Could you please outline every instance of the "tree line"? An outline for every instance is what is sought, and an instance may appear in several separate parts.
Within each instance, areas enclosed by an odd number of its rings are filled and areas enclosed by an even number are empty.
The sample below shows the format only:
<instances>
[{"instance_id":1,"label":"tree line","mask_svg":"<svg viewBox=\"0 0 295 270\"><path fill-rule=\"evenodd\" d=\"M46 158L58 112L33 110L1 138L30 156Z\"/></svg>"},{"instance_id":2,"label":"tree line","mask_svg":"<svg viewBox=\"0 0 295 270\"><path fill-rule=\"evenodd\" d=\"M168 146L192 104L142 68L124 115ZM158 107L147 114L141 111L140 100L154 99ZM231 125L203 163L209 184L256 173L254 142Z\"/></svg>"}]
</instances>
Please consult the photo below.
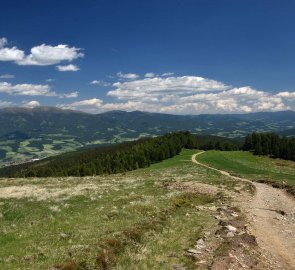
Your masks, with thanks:
<instances>
[{"instance_id":1,"label":"tree line","mask_svg":"<svg viewBox=\"0 0 295 270\"><path fill-rule=\"evenodd\" d=\"M11 177L51 177L82 176L118 173L146 167L153 163L178 155L182 148L195 148L197 145L196 137L188 132L180 132L178 133L170 133L160 137L140 139L136 141L123 143L116 145L91 149L68 153L31 163L22 164L4 168L0 170L0 176Z\"/></svg>"},{"instance_id":2,"label":"tree line","mask_svg":"<svg viewBox=\"0 0 295 270\"><path fill-rule=\"evenodd\" d=\"M143 138L136 141L123 143L105 147L101 147L89 149L68 153L31 163L21 164L0 169L0 177L57 177L76 176L80 177L94 175L120 173L140 168L148 167L152 164L172 157L180 153L181 149L185 148L190 149L195 149L197 148L207 150L211 149L226 150L237 150L238 146L234 143L227 139L211 136L197 136L188 132L174 132L162 136L151 138Z\"/></svg>"},{"instance_id":3,"label":"tree line","mask_svg":"<svg viewBox=\"0 0 295 270\"><path fill-rule=\"evenodd\" d=\"M243 150L248 151L252 151L256 155L268 155L275 158L280 158L288 160L292 160L295 161L295 138L293 137L287 138L289 137L282 137L275 133L257 133L253 132L253 133L247 135L243 146Z\"/></svg>"}]
</instances>

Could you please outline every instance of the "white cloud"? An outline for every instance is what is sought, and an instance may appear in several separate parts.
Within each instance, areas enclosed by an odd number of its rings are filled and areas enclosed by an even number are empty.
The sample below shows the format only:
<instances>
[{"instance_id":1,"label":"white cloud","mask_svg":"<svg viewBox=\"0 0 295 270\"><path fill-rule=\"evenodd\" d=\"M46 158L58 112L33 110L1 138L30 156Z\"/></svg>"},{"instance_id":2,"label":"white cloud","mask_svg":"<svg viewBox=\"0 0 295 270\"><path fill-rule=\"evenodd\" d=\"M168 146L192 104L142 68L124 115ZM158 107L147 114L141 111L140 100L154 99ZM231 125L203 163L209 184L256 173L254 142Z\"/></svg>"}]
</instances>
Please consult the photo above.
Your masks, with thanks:
<instances>
[{"instance_id":1,"label":"white cloud","mask_svg":"<svg viewBox=\"0 0 295 270\"><path fill-rule=\"evenodd\" d=\"M27 102L23 102L23 107L30 108L32 108L37 107L41 105L38 101L34 100Z\"/></svg>"},{"instance_id":2,"label":"white cloud","mask_svg":"<svg viewBox=\"0 0 295 270\"><path fill-rule=\"evenodd\" d=\"M79 93L80 92L76 91L74 92L73 92L65 94L60 95L61 98L77 98L79 94Z\"/></svg>"},{"instance_id":3,"label":"white cloud","mask_svg":"<svg viewBox=\"0 0 295 270\"><path fill-rule=\"evenodd\" d=\"M67 46L69 45L61 44L55 46L43 44L38 46L32 47L29 55L26 55L24 51L19 49L16 47L12 47L10 48L6 47L7 43L7 38L0 38L0 61L13 61L19 65L31 65L46 66L51 65L58 64L64 61L70 62L76 59L84 56L80 48L72 47Z\"/></svg>"},{"instance_id":4,"label":"white cloud","mask_svg":"<svg viewBox=\"0 0 295 270\"><path fill-rule=\"evenodd\" d=\"M17 61L23 58L25 54L24 53L21 49L20 51L17 47L8 48L4 48L7 44L8 43L6 38L4 37L2 38L0 38L0 61Z\"/></svg>"},{"instance_id":5,"label":"white cloud","mask_svg":"<svg viewBox=\"0 0 295 270\"><path fill-rule=\"evenodd\" d=\"M176 109L179 111L183 110L192 113L192 110L188 110L189 106L193 104L202 104L207 106L206 113L244 113L258 111L277 111L282 110L289 109L289 106L283 102L281 98L266 92L256 90L249 87L243 87L239 88L234 88L220 92L216 93L202 93L189 96L181 97L177 103L182 105L181 109Z\"/></svg>"},{"instance_id":6,"label":"white cloud","mask_svg":"<svg viewBox=\"0 0 295 270\"><path fill-rule=\"evenodd\" d=\"M174 77L162 78L158 77L154 78L147 78L140 80L131 81L123 82L117 82L112 85L117 89L108 92L108 95L115 97L119 99L127 99L132 100L139 99L144 100L152 98L160 98L170 94L176 95L178 96L191 94L202 91L221 91L229 88L229 86L217 81L195 76L184 76L182 77Z\"/></svg>"},{"instance_id":7,"label":"white cloud","mask_svg":"<svg viewBox=\"0 0 295 270\"><path fill-rule=\"evenodd\" d=\"M2 74L4 75L0 75L0 79L11 79L15 78L15 76L11 74Z\"/></svg>"},{"instance_id":8,"label":"white cloud","mask_svg":"<svg viewBox=\"0 0 295 270\"><path fill-rule=\"evenodd\" d=\"M7 43L7 39L4 37L2 38L0 38L0 48L3 48Z\"/></svg>"},{"instance_id":9,"label":"white cloud","mask_svg":"<svg viewBox=\"0 0 295 270\"><path fill-rule=\"evenodd\" d=\"M25 56L24 52L16 47L11 47L13 48L0 48L0 61L15 61L17 62L22 60Z\"/></svg>"},{"instance_id":10,"label":"white cloud","mask_svg":"<svg viewBox=\"0 0 295 270\"><path fill-rule=\"evenodd\" d=\"M195 76L170 77L164 78L159 76L152 78L146 78L139 80L121 82L117 82L113 84L114 89L108 92L108 96L113 97L112 101L108 102L95 98L79 101L68 104L64 104L58 105L63 108L78 109L93 113L97 113L112 110L122 110L131 111L136 110L165 113L178 114L226 113L245 113L265 111L295 110L295 92L284 92L274 93L258 90L248 86L240 87L232 87L218 81Z\"/></svg>"},{"instance_id":11,"label":"white cloud","mask_svg":"<svg viewBox=\"0 0 295 270\"><path fill-rule=\"evenodd\" d=\"M13 102L5 101L1 101L0 99L0 108L9 107L15 105Z\"/></svg>"},{"instance_id":12,"label":"white cloud","mask_svg":"<svg viewBox=\"0 0 295 270\"><path fill-rule=\"evenodd\" d=\"M89 83L91 85L97 85L101 84L102 81L100 80L94 80Z\"/></svg>"},{"instance_id":13,"label":"white cloud","mask_svg":"<svg viewBox=\"0 0 295 270\"><path fill-rule=\"evenodd\" d=\"M126 73L118 72L117 75L119 78L124 79L133 80L139 78L139 75L132 73Z\"/></svg>"},{"instance_id":14,"label":"white cloud","mask_svg":"<svg viewBox=\"0 0 295 270\"><path fill-rule=\"evenodd\" d=\"M103 111L103 110L101 107L103 103L103 101L99 99L95 98L93 98L91 99L78 101L70 104L58 104L57 107L64 109L68 109L77 110L77 109L85 111L92 113L95 113Z\"/></svg>"},{"instance_id":15,"label":"white cloud","mask_svg":"<svg viewBox=\"0 0 295 270\"><path fill-rule=\"evenodd\" d=\"M175 74L172 72L167 72L160 75L163 77L170 76L172 76Z\"/></svg>"},{"instance_id":16,"label":"white cloud","mask_svg":"<svg viewBox=\"0 0 295 270\"><path fill-rule=\"evenodd\" d=\"M87 106L92 105L90 106L95 106L99 107L102 103L103 101L99 99L95 98L91 99L75 102L71 104L74 106Z\"/></svg>"},{"instance_id":17,"label":"white cloud","mask_svg":"<svg viewBox=\"0 0 295 270\"><path fill-rule=\"evenodd\" d=\"M45 80L47 81L45 82L51 82L55 81L55 79L50 78Z\"/></svg>"},{"instance_id":18,"label":"white cloud","mask_svg":"<svg viewBox=\"0 0 295 270\"><path fill-rule=\"evenodd\" d=\"M36 46L31 49L31 54L16 62L20 65L37 65L44 66L57 64L63 61L72 61L80 57L84 57L84 54L80 52L81 49L74 47L70 47L67 45L62 44L55 46L48 45L42 44L43 45Z\"/></svg>"},{"instance_id":19,"label":"white cloud","mask_svg":"<svg viewBox=\"0 0 295 270\"><path fill-rule=\"evenodd\" d=\"M143 76L146 78L161 77L169 77L174 75L174 73L172 72L168 72L160 74L156 74L152 72L148 72L150 73L147 73Z\"/></svg>"},{"instance_id":20,"label":"white cloud","mask_svg":"<svg viewBox=\"0 0 295 270\"><path fill-rule=\"evenodd\" d=\"M94 80L92 81L88 84L93 85L98 85L106 87L106 86L110 86L111 84L102 80Z\"/></svg>"},{"instance_id":21,"label":"white cloud","mask_svg":"<svg viewBox=\"0 0 295 270\"><path fill-rule=\"evenodd\" d=\"M295 99L295 92L291 92L285 91L286 92L281 92L275 95L278 97L282 97L282 98L291 100Z\"/></svg>"},{"instance_id":22,"label":"white cloud","mask_svg":"<svg viewBox=\"0 0 295 270\"><path fill-rule=\"evenodd\" d=\"M33 96L45 96L49 97L70 98L77 98L79 93L77 91L69 93L62 94L56 92L52 90L50 86L46 84L42 85L43 84L13 84L6 82L0 82L0 93L11 95Z\"/></svg>"},{"instance_id":23,"label":"white cloud","mask_svg":"<svg viewBox=\"0 0 295 270\"><path fill-rule=\"evenodd\" d=\"M59 65L57 67L58 71L64 72L69 71L78 71L79 69L79 67L75 65L71 64L67 65L63 65L65 66Z\"/></svg>"},{"instance_id":24,"label":"white cloud","mask_svg":"<svg viewBox=\"0 0 295 270\"><path fill-rule=\"evenodd\" d=\"M18 95L37 96L54 96L58 95L56 93L51 91L50 87L48 85L32 84L16 84L14 85L10 83L6 82L0 82L0 93L5 93L11 95Z\"/></svg>"},{"instance_id":25,"label":"white cloud","mask_svg":"<svg viewBox=\"0 0 295 270\"><path fill-rule=\"evenodd\" d=\"M156 76L156 74L152 72L148 72L150 73L147 73L143 76L146 78L152 78Z\"/></svg>"}]
</instances>

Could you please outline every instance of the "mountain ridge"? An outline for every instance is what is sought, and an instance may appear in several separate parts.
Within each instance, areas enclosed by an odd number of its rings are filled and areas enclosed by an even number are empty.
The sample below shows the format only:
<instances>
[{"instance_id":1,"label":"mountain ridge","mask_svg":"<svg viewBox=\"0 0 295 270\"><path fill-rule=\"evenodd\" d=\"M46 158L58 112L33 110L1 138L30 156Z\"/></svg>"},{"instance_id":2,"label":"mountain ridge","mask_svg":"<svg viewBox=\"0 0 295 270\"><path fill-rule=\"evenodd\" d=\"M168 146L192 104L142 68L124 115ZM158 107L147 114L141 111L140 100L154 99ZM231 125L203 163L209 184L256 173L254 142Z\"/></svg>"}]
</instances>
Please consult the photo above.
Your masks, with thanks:
<instances>
[{"instance_id":1,"label":"mountain ridge","mask_svg":"<svg viewBox=\"0 0 295 270\"><path fill-rule=\"evenodd\" d=\"M176 115L137 111L130 112L122 111L110 111L98 114L91 114L80 111L62 109L54 107L44 107L40 106L32 109L15 107L0 109L0 162L19 162L36 158L41 158L77 149L83 147L87 147L112 144L127 141L135 140L142 137L150 137L162 135L169 132L186 130L201 135L210 135L240 139L253 131L262 132L279 132L283 134L286 130L286 135L295 136L295 111L263 112L244 114L211 114L189 115Z\"/></svg>"},{"instance_id":2,"label":"mountain ridge","mask_svg":"<svg viewBox=\"0 0 295 270\"><path fill-rule=\"evenodd\" d=\"M273 115L278 115L278 114L282 115L289 114L294 114L295 116L295 111L291 110L273 111L249 112L251 113L217 113L209 114L211 113L189 114L172 114L166 113L152 112L137 110L132 111L116 110L112 110L99 113L91 113L80 110L67 109L61 108L54 106L38 106L31 108L26 107L10 106L12 107L8 107L0 108L0 113L5 112L47 112L69 112L74 113L72 112L90 115L98 115L118 113L140 113L147 114L162 115L185 116L201 116L205 115L224 116L230 115L233 116L259 115L266 115L264 114Z\"/></svg>"}]
</instances>

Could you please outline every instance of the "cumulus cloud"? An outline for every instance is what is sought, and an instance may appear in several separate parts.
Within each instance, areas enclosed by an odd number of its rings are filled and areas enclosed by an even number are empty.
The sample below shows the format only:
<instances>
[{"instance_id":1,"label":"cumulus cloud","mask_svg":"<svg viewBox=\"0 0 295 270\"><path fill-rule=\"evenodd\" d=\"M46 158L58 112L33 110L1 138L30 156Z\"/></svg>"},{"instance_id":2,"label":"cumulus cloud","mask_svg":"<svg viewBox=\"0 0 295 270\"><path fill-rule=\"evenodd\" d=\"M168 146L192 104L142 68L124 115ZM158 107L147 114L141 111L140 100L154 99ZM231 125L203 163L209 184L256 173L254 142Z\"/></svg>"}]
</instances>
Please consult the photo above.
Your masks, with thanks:
<instances>
[{"instance_id":1,"label":"cumulus cloud","mask_svg":"<svg viewBox=\"0 0 295 270\"><path fill-rule=\"evenodd\" d=\"M172 72L167 72L160 75L163 77L170 76L172 76L175 74Z\"/></svg>"},{"instance_id":2,"label":"cumulus cloud","mask_svg":"<svg viewBox=\"0 0 295 270\"><path fill-rule=\"evenodd\" d=\"M143 106L146 110L148 110L147 105L141 102L139 102L129 101L125 103L104 103L102 99L93 98L91 99L83 100L75 102L68 104L58 104L57 107L65 109L82 110L91 113L99 113L107 111L116 110L123 110L128 111L139 110L143 110ZM152 104L149 109L152 110Z\"/></svg>"},{"instance_id":3,"label":"cumulus cloud","mask_svg":"<svg viewBox=\"0 0 295 270\"><path fill-rule=\"evenodd\" d=\"M106 86L110 86L111 84L102 80L94 80L92 81L88 84L93 85L98 85L106 87Z\"/></svg>"},{"instance_id":4,"label":"cumulus cloud","mask_svg":"<svg viewBox=\"0 0 295 270\"><path fill-rule=\"evenodd\" d=\"M4 75L0 75L0 79L11 79L15 78L15 76L11 74L2 74Z\"/></svg>"},{"instance_id":5,"label":"cumulus cloud","mask_svg":"<svg viewBox=\"0 0 295 270\"><path fill-rule=\"evenodd\" d=\"M295 99L295 92L291 92L285 91L286 92L281 92L275 95L278 97L282 97L281 98L292 100Z\"/></svg>"},{"instance_id":6,"label":"cumulus cloud","mask_svg":"<svg viewBox=\"0 0 295 270\"><path fill-rule=\"evenodd\" d=\"M14 85L10 83L6 82L0 82L0 93L3 93L11 95L18 95L37 96L56 96L57 94L50 89L49 85L33 84L16 84Z\"/></svg>"},{"instance_id":7,"label":"cumulus cloud","mask_svg":"<svg viewBox=\"0 0 295 270\"><path fill-rule=\"evenodd\" d=\"M37 46L31 47L30 54L26 55L24 51L19 49L15 46L10 48L6 46L8 43L6 38L0 38L0 61L13 61L19 65L29 65L46 66L51 65L58 64L64 61L70 62L76 59L84 56L80 48L72 47L67 46L69 45L64 44L60 44L56 46L49 45L43 44Z\"/></svg>"},{"instance_id":8,"label":"cumulus cloud","mask_svg":"<svg viewBox=\"0 0 295 270\"><path fill-rule=\"evenodd\" d=\"M148 99L155 98L159 99L171 94L176 97L180 95L186 95L197 92L204 91L219 91L224 90L229 88L229 86L217 81L195 76L184 76L180 77L171 77L163 78L159 77L153 78L147 78L140 80L131 81L123 82L117 82L112 85L117 89L108 92L108 95L115 97L119 99L128 99L132 100L137 99Z\"/></svg>"},{"instance_id":9,"label":"cumulus cloud","mask_svg":"<svg viewBox=\"0 0 295 270\"><path fill-rule=\"evenodd\" d=\"M74 98L78 97L78 93L77 91L69 93L62 94L56 93L54 90L53 92L50 86L46 84L13 84L6 82L0 82L0 93L11 95L33 96L45 96L49 97L70 98Z\"/></svg>"},{"instance_id":10,"label":"cumulus cloud","mask_svg":"<svg viewBox=\"0 0 295 270\"><path fill-rule=\"evenodd\" d=\"M79 92L77 91L73 92L60 95L61 98L77 98L79 94Z\"/></svg>"},{"instance_id":11,"label":"cumulus cloud","mask_svg":"<svg viewBox=\"0 0 295 270\"><path fill-rule=\"evenodd\" d=\"M119 77L121 79L133 80L139 78L139 75L138 75L134 73L126 73L119 72L117 73L117 77Z\"/></svg>"},{"instance_id":12,"label":"cumulus cloud","mask_svg":"<svg viewBox=\"0 0 295 270\"><path fill-rule=\"evenodd\" d=\"M10 107L11 106L16 105L13 103L8 101L4 101L0 100L0 108Z\"/></svg>"},{"instance_id":13,"label":"cumulus cloud","mask_svg":"<svg viewBox=\"0 0 295 270\"><path fill-rule=\"evenodd\" d=\"M23 51L14 46L15 47L7 48L5 47L8 43L7 39L4 37L2 38L0 38L0 61L18 61L24 58L25 55Z\"/></svg>"},{"instance_id":14,"label":"cumulus cloud","mask_svg":"<svg viewBox=\"0 0 295 270\"><path fill-rule=\"evenodd\" d=\"M27 102L23 102L23 107L29 108L33 108L37 107L41 105L38 101L34 100Z\"/></svg>"},{"instance_id":15,"label":"cumulus cloud","mask_svg":"<svg viewBox=\"0 0 295 270\"><path fill-rule=\"evenodd\" d=\"M181 113L192 113L197 110L200 113L200 108L195 108L195 104L196 106L202 105L203 107L201 111L207 113L247 113L257 111L276 111L289 109L289 106L284 103L282 99L274 95L270 94L266 92L256 90L249 87L243 87L239 88L235 88L216 93L202 93L189 96L182 97L177 101L177 105L181 106L173 109ZM164 110L171 111L171 107L167 106Z\"/></svg>"},{"instance_id":16,"label":"cumulus cloud","mask_svg":"<svg viewBox=\"0 0 295 270\"><path fill-rule=\"evenodd\" d=\"M71 103L72 104L58 104L57 107L64 109L82 110L85 111L92 113L102 112L103 110L101 107L103 103L104 102L100 99L96 98L92 98L92 99L83 100Z\"/></svg>"},{"instance_id":17,"label":"cumulus cloud","mask_svg":"<svg viewBox=\"0 0 295 270\"><path fill-rule=\"evenodd\" d=\"M146 78L152 78L156 76L156 74L152 72L148 72L150 73L147 73L143 76Z\"/></svg>"},{"instance_id":18,"label":"cumulus cloud","mask_svg":"<svg viewBox=\"0 0 295 270\"><path fill-rule=\"evenodd\" d=\"M57 66L57 70L62 72L71 71L78 71L79 69L79 67L75 65L71 64L67 65L59 65Z\"/></svg>"},{"instance_id":19,"label":"cumulus cloud","mask_svg":"<svg viewBox=\"0 0 295 270\"><path fill-rule=\"evenodd\" d=\"M95 98L91 99L75 102L71 104L74 106L87 106L92 105L90 106L95 106L99 107L103 102L102 100Z\"/></svg>"},{"instance_id":20,"label":"cumulus cloud","mask_svg":"<svg viewBox=\"0 0 295 270\"><path fill-rule=\"evenodd\" d=\"M106 94L114 99L112 102L104 102L100 99L95 98L86 100L79 101L69 104L64 104L59 106L74 109L81 109L85 111L96 113L112 110L123 110L130 111L137 110L166 113L179 114L223 113L245 113L261 111L278 111L282 110L295 109L295 92L284 92L274 93L258 90L248 86L240 87L233 87L219 81L195 76L167 77L158 76L151 78L146 78L138 80L113 83L114 88Z\"/></svg>"},{"instance_id":21,"label":"cumulus cloud","mask_svg":"<svg viewBox=\"0 0 295 270\"><path fill-rule=\"evenodd\" d=\"M17 47L7 48L1 48L0 46L0 61L14 61L18 63L18 61L20 61L25 58L25 54L21 49L20 51Z\"/></svg>"},{"instance_id":22,"label":"cumulus cloud","mask_svg":"<svg viewBox=\"0 0 295 270\"><path fill-rule=\"evenodd\" d=\"M62 44L55 46L48 45L42 44L43 45L36 46L31 49L31 54L16 62L20 65L37 65L44 66L57 64L63 61L72 61L80 57L84 57L84 54L80 52L81 49L74 47L70 47L67 45Z\"/></svg>"}]
</instances>

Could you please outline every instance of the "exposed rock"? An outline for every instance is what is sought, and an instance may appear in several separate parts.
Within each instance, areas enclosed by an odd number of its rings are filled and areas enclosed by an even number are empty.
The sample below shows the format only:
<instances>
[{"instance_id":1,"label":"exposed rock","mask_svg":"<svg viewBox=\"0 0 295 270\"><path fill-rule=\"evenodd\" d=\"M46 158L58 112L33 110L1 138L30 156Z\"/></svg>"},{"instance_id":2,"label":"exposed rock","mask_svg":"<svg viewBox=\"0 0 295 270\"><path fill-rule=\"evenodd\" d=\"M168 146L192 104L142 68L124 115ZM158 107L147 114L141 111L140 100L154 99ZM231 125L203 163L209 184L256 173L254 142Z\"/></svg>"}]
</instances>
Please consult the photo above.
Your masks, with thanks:
<instances>
[{"instance_id":1,"label":"exposed rock","mask_svg":"<svg viewBox=\"0 0 295 270\"><path fill-rule=\"evenodd\" d=\"M217 211L221 212L222 211L227 211L228 209L228 207L226 206L222 206L218 208Z\"/></svg>"},{"instance_id":2,"label":"exposed rock","mask_svg":"<svg viewBox=\"0 0 295 270\"><path fill-rule=\"evenodd\" d=\"M188 252L188 253L196 255L202 254L202 252L196 249L190 249L186 251Z\"/></svg>"},{"instance_id":3,"label":"exposed rock","mask_svg":"<svg viewBox=\"0 0 295 270\"><path fill-rule=\"evenodd\" d=\"M226 225L228 226L224 226L231 232L236 233L237 232L237 228L233 226L229 225Z\"/></svg>"},{"instance_id":4,"label":"exposed rock","mask_svg":"<svg viewBox=\"0 0 295 270\"><path fill-rule=\"evenodd\" d=\"M197 242L197 245L205 245L204 241L201 237Z\"/></svg>"},{"instance_id":5,"label":"exposed rock","mask_svg":"<svg viewBox=\"0 0 295 270\"><path fill-rule=\"evenodd\" d=\"M220 227L221 226L222 226L226 227L224 226L228 225L228 221L227 221L223 219L222 218L219 222Z\"/></svg>"},{"instance_id":6,"label":"exposed rock","mask_svg":"<svg viewBox=\"0 0 295 270\"><path fill-rule=\"evenodd\" d=\"M235 236L235 234L234 233L230 231L231 232L228 232L226 236L227 238L231 238Z\"/></svg>"},{"instance_id":7,"label":"exposed rock","mask_svg":"<svg viewBox=\"0 0 295 270\"><path fill-rule=\"evenodd\" d=\"M211 206L207 208L211 211L216 211L217 209L217 207L215 206Z\"/></svg>"},{"instance_id":8,"label":"exposed rock","mask_svg":"<svg viewBox=\"0 0 295 270\"><path fill-rule=\"evenodd\" d=\"M60 236L62 239L66 239L70 237L70 235L62 232L61 234L60 232Z\"/></svg>"},{"instance_id":9,"label":"exposed rock","mask_svg":"<svg viewBox=\"0 0 295 270\"><path fill-rule=\"evenodd\" d=\"M204 241L202 238L198 240L196 245L195 246L196 249L200 250L205 248L206 246Z\"/></svg>"}]
</instances>

